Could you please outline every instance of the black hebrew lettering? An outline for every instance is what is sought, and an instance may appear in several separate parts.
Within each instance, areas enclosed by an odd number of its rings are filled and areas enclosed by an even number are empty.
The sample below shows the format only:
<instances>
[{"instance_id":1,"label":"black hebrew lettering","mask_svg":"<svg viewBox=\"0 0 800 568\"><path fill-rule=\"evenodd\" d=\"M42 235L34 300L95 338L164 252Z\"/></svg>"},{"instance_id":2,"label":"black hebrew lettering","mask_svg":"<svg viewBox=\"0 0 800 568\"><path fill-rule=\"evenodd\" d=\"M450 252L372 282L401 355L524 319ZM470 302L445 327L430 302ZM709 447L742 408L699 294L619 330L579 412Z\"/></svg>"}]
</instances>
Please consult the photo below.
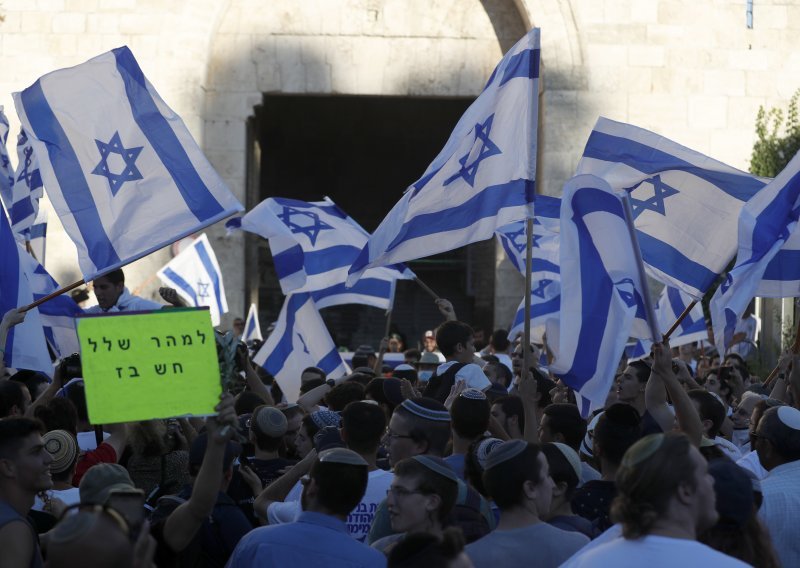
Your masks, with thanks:
<instances>
[{"instance_id":1,"label":"black hebrew lettering","mask_svg":"<svg viewBox=\"0 0 800 568\"><path fill-rule=\"evenodd\" d=\"M175 374L180 373L178 372L183 373L183 369L181 364L176 362L172 364L173 372Z\"/></svg>"},{"instance_id":2,"label":"black hebrew lettering","mask_svg":"<svg viewBox=\"0 0 800 568\"><path fill-rule=\"evenodd\" d=\"M121 350L128 350L130 347L130 340L128 339L122 339L118 340L118 345Z\"/></svg>"},{"instance_id":3,"label":"black hebrew lettering","mask_svg":"<svg viewBox=\"0 0 800 568\"><path fill-rule=\"evenodd\" d=\"M151 335L151 339L155 341L158 348L159 346L160 348L160 341L158 337L152 337Z\"/></svg>"},{"instance_id":4,"label":"black hebrew lettering","mask_svg":"<svg viewBox=\"0 0 800 568\"><path fill-rule=\"evenodd\" d=\"M131 373L130 376L131 378L135 378L140 376L138 372L138 369L134 366L129 366L128 368Z\"/></svg>"},{"instance_id":5,"label":"black hebrew lettering","mask_svg":"<svg viewBox=\"0 0 800 568\"><path fill-rule=\"evenodd\" d=\"M108 350L110 351L112 347L112 341L109 340L104 337L103 336L102 342L103 340L103 343L108 345Z\"/></svg>"},{"instance_id":6,"label":"black hebrew lettering","mask_svg":"<svg viewBox=\"0 0 800 568\"><path fill-rule=\"evenodd\" d=\"M169 346L175 346L176 344L176 340L174 336L167 336L166 339L166 345ZM170 341L171 339L172 343L170 345Z\"/></svg>"},{"instance_id":7,"label":"black hebrew lettering","mask_svg":"<svg viewBox=\"0 0 800 568\"><path fill-rule=\"evenodd\" d=\"M121 367L117 367L116 370L118 374L118 378L122 378L122 372L123 368Z\"/></svg>"},{"instance_id":8,"label":"black hebrew lettering","mask_svg":"<svg viewBox=\"0 0 800 568\"><path fill-rule=\"evenodd\" d=\"M205 342L205 334L200 332L198 329L196 332L199 338L200 336L201 340L201 343L204 344Z\"/></svg>"},{"instance_id":9,"label":"black hebrew lettering","mask_svg":"<svg viewBox=\"0 0 800 568\"><path fill-rule=\"evenodd\" d=\"M155 367L156 373L159 375L163 375L165 374L167 370L167 366L165 364L163 365L156 364Z\"/></svg>"},{"instance_id":10,"label":"black hebrew lettering","mask_svg":"<svg viewBox=\"0 0 800 568\"><path fill-rule=\"evenodd\" d=\"M92 345L92 351L95 352L96 352L97 346L97 342L92 340L93 339L89 339L87 340L90 345Z\"/></svg>"},{"instance_id":11,"label":"black hebrew lettering","mask_svg":"<svg viewBox=\"0 0 800 568\"><path fill-rule=\"evenodd\" d=\"M181 337L184 346L187 345L192 345L192 338L191 336L187 334L183 334Z\"/></svg>"}]
</instances>

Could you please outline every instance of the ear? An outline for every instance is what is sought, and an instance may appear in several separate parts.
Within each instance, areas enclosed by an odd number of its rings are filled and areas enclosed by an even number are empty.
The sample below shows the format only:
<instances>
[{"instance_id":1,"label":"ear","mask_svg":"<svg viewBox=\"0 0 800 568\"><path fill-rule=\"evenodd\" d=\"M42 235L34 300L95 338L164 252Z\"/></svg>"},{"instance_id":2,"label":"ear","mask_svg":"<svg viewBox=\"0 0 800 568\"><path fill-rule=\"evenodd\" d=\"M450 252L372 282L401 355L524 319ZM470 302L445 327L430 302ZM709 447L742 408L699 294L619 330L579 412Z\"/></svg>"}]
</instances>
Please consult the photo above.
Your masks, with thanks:
<instances>
[{"instance_id":1,"label":"ear","mask_svg":"<svg viewBox=\"0 0 800 568\"><path fill-rule=\"evenodd\" d=\"M512 425L518 425L519 419L518 415L512 415L506 417L509 424Z\"/></svg>"},{"instance_id":2,"label":"ear","mask_svg":"<svg viewBox=\"0 0 800 568\"><path fill-rule=\"evenodd\" d=\"M553 491L553 498L559 498L563 497L566 493L568 489L567 483L562 481L554 484Z\"/></svg>"},{"instance_id":3,"label":"ear","mask_svg":"<svg viewBox=\"0 0 800 568\"><path fill-rule=\"evenodd\" d=\"M344 428L340 427L339 426L338 431L339 435L342 441L346 444L347 440L346 434Z\"/></svg>"},{"instance_id":4,"label":"ear","mask_svg":"<svg viewBox=\"0 0 800 568\"><path fill-rule=\"evenodd\" d=\"M554 438L554 441L557 442L561 443L565 443L565 439L562 433L557 433Z\"/></svg>"},{"instance_id":5,"label":"ear","mask_svg":"<svg viewBox=\"0 0 800 568\"><path fill-rule=\"evenodd\" d=\"M684 482L679 485L676 493L676 497L680 503L684 505L691 506L695 502L695 498L696 488L691 487L689 484Z\"/></svg>"},{"instance_id":6,"label":"ear","mask_svg":"<svg viewBox=\"0 0 800 568\"><path fill-rule=\"evenodd\" d=\"M713 421L707 419L706 420L702 420L703 432L704 434L708 433L708 432L713 425Z\"/></svg>"},{"instance_id":7,"label":"ear","mask_svg":"<svg viewBox=\"0 0 800 568\"><path fill-rule=\"evenodd\" d=\"M425 496L427 497L426 504L426 511L433 512L439 509L441 506L442 501L440 496L436 494L432 494Z\"/></svg>"},{"instance_id":8,"label":"ear","mask_svg":"<svg viewBox=\"0 0 800 568\"><path fill-rule=\"evenodd\" d=\"M4 478L12 478L16 477L16 469L13 461L8 459L0 459L0 476Z\"/></svg>"}]
</instances>

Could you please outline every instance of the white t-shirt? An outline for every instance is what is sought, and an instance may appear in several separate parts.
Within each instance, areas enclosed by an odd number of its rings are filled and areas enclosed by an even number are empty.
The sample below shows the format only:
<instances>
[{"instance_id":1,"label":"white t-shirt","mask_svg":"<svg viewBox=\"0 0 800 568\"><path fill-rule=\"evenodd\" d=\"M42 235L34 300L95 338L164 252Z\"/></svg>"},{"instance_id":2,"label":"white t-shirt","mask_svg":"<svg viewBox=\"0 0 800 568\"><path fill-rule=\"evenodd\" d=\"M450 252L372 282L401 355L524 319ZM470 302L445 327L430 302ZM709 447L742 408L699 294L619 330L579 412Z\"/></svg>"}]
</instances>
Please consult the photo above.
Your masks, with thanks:
<instances>
[{"instance_id":1,"label":"white t-shirt","mask_svg":"<svg viewBox=\"0 0 800 568\"><path fill-rule=\"evenodd\" d=\"M374 471L369 472L367 488L361 501L348 517L347 524L348 532L352 537L361 542L365 542L379 504L386 498L386 494L393 479L393 473L388 471L378 469ZM300 514L302 510L299 496L302 492L302 486L298 483L287 496L286 501L273 503L268 507L267 520L270 525L294 522ZM297 487L301 487L300 494L296 494ZM296 495L297 499L291 499Z\"/></svg>"},{"instance_id":2,"label":"white t-shirt","mask_svg":"<svg viewBox=\"0 0 800 568\"><path fill-rule=\"evenodd\" d=\"M769 472L761 465L757 452L754 450L746 454L736 462L739 466L755 475L758 480L762 480L766 478Z\"/></svg>"},{"instance_id":3,"label":"white t-shirt","mask_svg":"<svg viewBox=\"0 0 800 568\"><path fill-rule=\"evenodd\" d=\"M46 491L50 498L57 498L63 502L67 506L74 505L80 503L80 496L78 487L74 487L64 490L52 490ZM43 511L44 504L39 495L36 495L32 509L38 511Z\"/></svg>"},{"instance_id":4,"label":"white t-shirt","mask_svg":"<svg viewBox=\"0 0 800 568\"><path fill-rule=\"evenodd\" d=\"M640 568L645 565L649 568L673 568L677 566L701 566L705 568L743 568L749 565L693 540L670 538L653 535L634 540L618 538L589 549L582 549L561 566L564 568L573 568L607 566L618 568Z\"/></svg>"},{"instance_id":5,"label":"white t-shirt","mask_svg":"<svg viewBox=\"0 0 800 568\"><path fill-rule=\"evenodd\" d=\"M97 447L95 432L93 431L89 431L87 432L79 432L77 435L77 441L80 451L85 452L91 451L96 449ZM103 440L107 439L110 435L109 433L103 432Z\"/></svg>"},{"instance_id":6,"label":"white t-shirt","mask_svg":"<svg viewBox=\"0 0 800 568\"><path fill-rule=\"evenodd\" d=\"M460 368L456 373L455 377L455 381L465 381L468 388L473 388L484 391L491 387L491 383L488 378L480 367L473 363L469 363ZM442 375L448 368L457 363L454 361L449 361L439 366L436 371L436 375Z\"/></svg>"}]
</instances>

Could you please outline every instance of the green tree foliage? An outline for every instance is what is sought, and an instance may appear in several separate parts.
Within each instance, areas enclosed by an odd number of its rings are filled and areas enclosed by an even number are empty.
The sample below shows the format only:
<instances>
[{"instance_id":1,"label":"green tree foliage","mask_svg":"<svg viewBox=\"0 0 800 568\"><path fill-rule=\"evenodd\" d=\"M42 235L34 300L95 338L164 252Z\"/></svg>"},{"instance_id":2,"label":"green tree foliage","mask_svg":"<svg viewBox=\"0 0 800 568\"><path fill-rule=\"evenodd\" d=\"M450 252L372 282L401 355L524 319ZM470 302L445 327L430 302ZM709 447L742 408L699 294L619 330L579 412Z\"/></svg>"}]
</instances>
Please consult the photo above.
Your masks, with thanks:
<instances>
[{"instance_id":1,"label":"green tree foliage","mask_svg":"<svg viewBox=\"0 0 800 568\"><path fill-rule=\"evenodd\" d=\"M775 177L788 163L800 149L800 117L798 113L798 99L800 99L800 89L791 97L785 121L783 110L778 108L766 109L760 106L756 120L756 132L758 139L754 145L750 163L750 170L754 175L769 177Z\"/></svg>"}]
</instances>

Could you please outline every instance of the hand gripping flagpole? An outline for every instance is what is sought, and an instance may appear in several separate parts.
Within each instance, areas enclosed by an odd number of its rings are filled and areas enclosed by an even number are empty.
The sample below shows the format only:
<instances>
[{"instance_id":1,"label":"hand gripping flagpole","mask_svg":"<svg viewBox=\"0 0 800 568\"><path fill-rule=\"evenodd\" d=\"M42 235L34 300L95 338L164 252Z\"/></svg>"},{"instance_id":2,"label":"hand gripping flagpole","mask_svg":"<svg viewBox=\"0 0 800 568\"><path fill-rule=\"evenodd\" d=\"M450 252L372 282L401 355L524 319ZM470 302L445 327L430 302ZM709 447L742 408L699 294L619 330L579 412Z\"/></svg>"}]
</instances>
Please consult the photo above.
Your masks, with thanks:
<instances>
[{"instance_id":1,"label":"hand gripping flagpole","mask_svg":"<svg viewBox=\"0 0 800 568\"><path fill-rule=\"evenodd\" d=\"M630 237L642 288L643 298L644 305L652 337L653 343L660 343L669 337L663 338L658 328L654 307L650 297L649 288L636 232L629 194L626 190L621 197L625 215L625 219ZM682 317L689 313L687 311Z\"/></svg>"}]
</instances>

